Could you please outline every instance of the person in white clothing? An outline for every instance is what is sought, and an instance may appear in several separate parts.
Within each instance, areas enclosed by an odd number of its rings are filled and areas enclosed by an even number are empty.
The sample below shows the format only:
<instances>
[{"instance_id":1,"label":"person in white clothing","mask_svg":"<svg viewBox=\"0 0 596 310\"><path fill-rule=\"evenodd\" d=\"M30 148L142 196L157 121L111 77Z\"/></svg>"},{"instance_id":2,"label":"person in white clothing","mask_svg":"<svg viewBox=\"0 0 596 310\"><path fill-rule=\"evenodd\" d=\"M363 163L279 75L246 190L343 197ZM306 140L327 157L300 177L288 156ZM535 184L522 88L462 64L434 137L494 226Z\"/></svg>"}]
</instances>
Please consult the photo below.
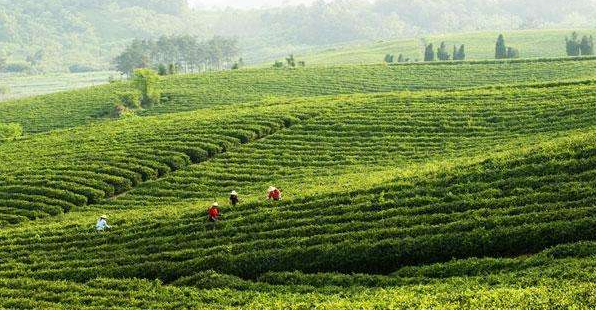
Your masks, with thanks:
<instances>
[{"instance_id":1,"label":"person in white clothing","mask_svg":"<svg viewBox=\"0 0 596 310\"><path fill-rule=\"evenodd\" d=\"M102 215L99 219L96 225L96 230L99 231L103 231L112 227L107 224L107 217L106 215Z\"/></svg>"}]
</instances>

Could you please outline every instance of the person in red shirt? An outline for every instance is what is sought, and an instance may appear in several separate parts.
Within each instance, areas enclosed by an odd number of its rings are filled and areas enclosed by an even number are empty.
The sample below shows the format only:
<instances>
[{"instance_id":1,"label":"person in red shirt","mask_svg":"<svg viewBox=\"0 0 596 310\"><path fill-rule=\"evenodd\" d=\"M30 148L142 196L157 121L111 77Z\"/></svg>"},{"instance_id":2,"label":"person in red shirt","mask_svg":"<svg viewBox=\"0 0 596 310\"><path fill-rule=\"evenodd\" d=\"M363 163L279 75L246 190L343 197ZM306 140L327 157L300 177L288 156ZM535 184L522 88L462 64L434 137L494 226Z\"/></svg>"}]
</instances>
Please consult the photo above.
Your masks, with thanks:
<instances>
[{"instance_id":1,"label":"person in red shirt","mask_svg":"<svg viewBox=\"0 0 596 310\"><path fill-rule=\"evenodd\" d=\"M268 189L268 194L267 199L270 200L278 201L281 200L281 190L272 186Z\"/></svg>"},{"instance_id":2,"label":"person in red shirt","mask_svg":"<svg viewBox=\"0 0 596 310\"><path fill-rule=\"evenodd\" d=\"M208 219L209 221L214 222L218 221L220 217L219 205L216 201L208 210Z\"/></svg>"}]
</instances>

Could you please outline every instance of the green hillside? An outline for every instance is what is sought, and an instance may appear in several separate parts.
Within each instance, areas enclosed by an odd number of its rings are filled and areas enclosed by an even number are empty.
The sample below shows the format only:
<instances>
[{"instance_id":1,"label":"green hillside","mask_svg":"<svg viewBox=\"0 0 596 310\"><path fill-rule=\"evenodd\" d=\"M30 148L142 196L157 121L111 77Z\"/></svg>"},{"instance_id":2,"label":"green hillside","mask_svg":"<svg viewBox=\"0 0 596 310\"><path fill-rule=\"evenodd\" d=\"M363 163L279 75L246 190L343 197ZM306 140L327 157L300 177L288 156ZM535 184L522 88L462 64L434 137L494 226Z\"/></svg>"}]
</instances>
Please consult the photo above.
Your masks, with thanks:
<instances>
[{"instance_id":1,"label":"green hillside","mask_svg":"<svg viewBox=\"0 0 596 310\"><path fill-rule=\"evenodd\" d=\"M120 83L0 103L0 122L21 124L27 134L0 143L0 309L533 309L591 309L596 302L596 84L595 59L552 59L532 61L318 67L289 70L258 69L166 77L159 82L163 103L124 119L105 118L119 91L130 89L130 84ZM215 200L221 203L222 220L214 225L206 221L206 208ZM283 201L264 201L266 189L273 184L283 189ZM112 230L97 233L93 225L100 214L108 214ZM229 191L238 190L242 202L234 208L226 203Z\"/></svg>"},{"instance_id":2,"label":"green hillside","mask_svg":"<svg viewBox=\"0 0 596 310\"><path fill-rule=\"evenodd\" d=\"M433 43L436 47L445 41L451 53L452 46L465 44L467 59L472 60L495 59L495 42L500 33L504 34L507 45L520 49L522 58L537 58L560 57L566 56L565 43L565 37L576 31L584 35L596 35L596 29L562 29L560 30L525 30L493 32L485 32L439 35L432 35L414 39L392 41L388 40L371 43L349 44L315 52L297 55L297 58L311 65L360 64L367 64L382 63L386 54L394 54L396 58L400 53L412 61L424 59L424 46L422 42Z\"/></svg>"},{"instance_id":3,"label":"green hillside","mask_svg":"<svg viewBox=\"0 0 596 310\"><path fill-rule=\"evenodd\" d=\"M384 92L403 90L417 91L422 90L440 90L525 83L537 83L553 81L567 81L591 79L596 69L596 59L592 58L527 60L452 64L414 64L387 66L383 65L319 67L292 69L253 69L192 75L171 76L162 79L158 87L162 92L162 104L138 114L151 115L201 109L219 105L227 105L283 97L305 97L325 95ZM37 97L0 102L0 123L20 123L27 132L32 133L67 128L101 120L112 111L118 93L131 87L127 83L119 83Z\"/></svg>"}]
</instances>

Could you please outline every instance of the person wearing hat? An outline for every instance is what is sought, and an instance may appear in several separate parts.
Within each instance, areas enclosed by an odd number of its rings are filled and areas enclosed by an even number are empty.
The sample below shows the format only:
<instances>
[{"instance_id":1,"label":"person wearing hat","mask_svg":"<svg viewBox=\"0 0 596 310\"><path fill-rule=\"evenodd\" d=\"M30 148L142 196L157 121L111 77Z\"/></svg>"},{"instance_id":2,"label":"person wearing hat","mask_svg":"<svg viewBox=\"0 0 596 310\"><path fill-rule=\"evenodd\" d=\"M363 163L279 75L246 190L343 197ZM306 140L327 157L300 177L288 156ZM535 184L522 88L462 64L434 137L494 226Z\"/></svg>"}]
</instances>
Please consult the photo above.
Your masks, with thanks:
<instances>
[{"instance_id":1,"label":"person wearing hat","mask_svg":"<svg viewBox=\"0 0 596 310\"><path fill-rule=\"evenodd\" d=\"M107 222L108 217L106 215L102 215L98 220L96 226L96 230L99 231L103 231L112 227L108 225Z\"/></svg>"},{"instance_id":2,"label":"person wearing hat","mask_svg":"<svg viewBox=\"0 0 596 310\"><path fill-rule=\"evenodd\" d=\"M219 206L220 205L216 202L211 205L211 206L208 210L208 220L212 222L214 222L218 221L220 216Z\"/></svg>"},{"instance_id":3,"label":"person wearing hat","mask_svg":"<svg viewBox=\"0 0 596 310\"><path fill-rule=\"evenodd\" d=\"M238 194L235 190L231 192L230 197L230 202L232 206L236 206L239 202L239 199Z\"/></svg>"},{"instance_id":4,"label":"person wearing hat","mask_svg":"<svg viewBox=\"0 0 596 310\"><path fill-rule=\"evenodd\" d=\"M272 200L277 201L281 200L281 190L275 187L271 186L270 186L267 192L267 199L269 200L274 199Z\"/></svg>"}]
</instances>

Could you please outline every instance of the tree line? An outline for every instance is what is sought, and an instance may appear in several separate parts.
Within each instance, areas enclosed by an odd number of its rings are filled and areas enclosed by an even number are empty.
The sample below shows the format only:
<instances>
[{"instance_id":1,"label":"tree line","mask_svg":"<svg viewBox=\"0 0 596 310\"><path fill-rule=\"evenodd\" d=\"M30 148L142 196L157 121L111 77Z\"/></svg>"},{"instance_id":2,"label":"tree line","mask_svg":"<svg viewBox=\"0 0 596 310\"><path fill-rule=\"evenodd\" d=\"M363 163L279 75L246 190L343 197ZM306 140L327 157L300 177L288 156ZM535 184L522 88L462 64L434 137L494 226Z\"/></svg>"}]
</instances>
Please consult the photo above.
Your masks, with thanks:
<instances>
[{"instance_id":1,"label":"tree line","mask_svg":"<svg viewBox=\"0 0 596 310\"><path fill-rule=\"evenodd\" d=\"M425 41L424 46L424 62L443 61L462 61L466 59L466 48L463 44L458 47L455 44L450 54L449 49L445 42L441 42L440 46L436 49L433 43L427 44ZM520 53L518 49L506 45L504 37L501 33L497 38L495 50L495 59L511 59L520 57ZM384 60L387 63L393 63L395 59L394 55L390 54L386 54ZM410 58L405 58L401 53L396 61L399 63L406 62L410 62ZM418 63L418 60L414 61Z\"/></svg>"},{"instance_id":2,"label":"tree line","mask_svg":"<svg viewBox=\"0 0 596 310\"><path fill-rule=\"evenodd\" d=\"M442 42L439 48L435 51L433 43L427 44L425 42L424 59L425 62L431 62L436 60L440 61L459 60L466 60L465 46L461 45L459 49L454 45L452 54L449 54L446 43ZM565 37L566 51L568 56L590 56L595 55L593 36L582 35L581 41L577 32L573 32L570 37ZM501 33L497 39L495 47L495 59L512 59L520 57L520 51L516 48L507 45L504 37ZM395 58L393 54L386 54L384 60L387 63L393 63ZM405 58L401 53L397 61L398 62L410 62L409 58Z\"/></svg>"},{"instance_id":3,"label":"tree line","mask_svg":"<svg viewBox=\"0 0 596 310\"><path fill-rule=\"evenodd\" d=\"M200 41L196 36L163 36L156 40L150 39L141 40L136 39L131 42L120 55L113 60L117 70L131 77L136 68L152 68L158 71L162 75L180 72L186 73L228 69L239 66L240 61L234 63L233 59L238 56L240 50L236 39L226 38L217 36L207 41Z\"/></svg>"}]
</instances>

